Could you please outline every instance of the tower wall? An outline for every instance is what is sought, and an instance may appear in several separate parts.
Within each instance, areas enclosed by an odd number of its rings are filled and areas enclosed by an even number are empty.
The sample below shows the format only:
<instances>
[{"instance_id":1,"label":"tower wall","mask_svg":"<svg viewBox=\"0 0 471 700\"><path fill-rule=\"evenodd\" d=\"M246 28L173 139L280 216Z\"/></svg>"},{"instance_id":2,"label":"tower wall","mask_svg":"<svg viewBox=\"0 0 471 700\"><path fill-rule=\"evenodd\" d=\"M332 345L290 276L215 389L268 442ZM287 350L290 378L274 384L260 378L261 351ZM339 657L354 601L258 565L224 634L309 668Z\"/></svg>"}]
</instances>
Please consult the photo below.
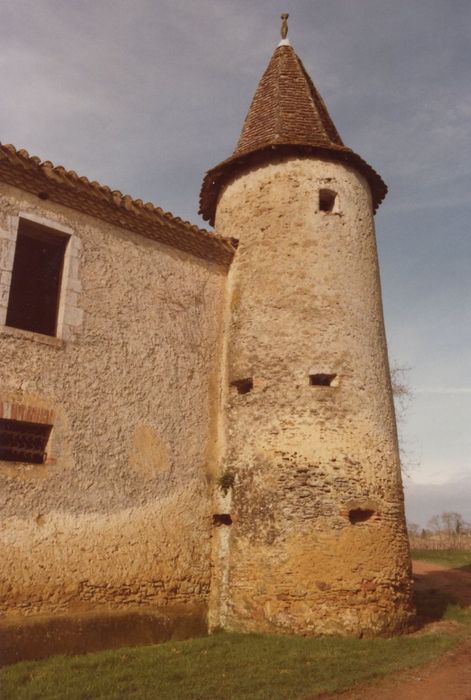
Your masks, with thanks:
<instances>
[{"instance_id":1,"label":"tower wall","mask_svg":"<svg viewBox=\"0 0 471 700\"><path fill-rule=\"evenodd\" d=\"M246 172L227 185L220 198L216 218L217 233L239 239L238 251L230 272L227 297L220 443L221 473L234 473L234 485L226 499L221 494L218 509L230 511L232 524L217 527L210 623L237 630L370 634L388 633L402 629L410 618L410 569L396 431L387 357L370 190L365 180L347 165L307 157L281 160ZM335 190L337 197L333 213L319 211L319 190ZM337 375L330 386L311 385L310 375Z\"/></svg>"}]
</instances>

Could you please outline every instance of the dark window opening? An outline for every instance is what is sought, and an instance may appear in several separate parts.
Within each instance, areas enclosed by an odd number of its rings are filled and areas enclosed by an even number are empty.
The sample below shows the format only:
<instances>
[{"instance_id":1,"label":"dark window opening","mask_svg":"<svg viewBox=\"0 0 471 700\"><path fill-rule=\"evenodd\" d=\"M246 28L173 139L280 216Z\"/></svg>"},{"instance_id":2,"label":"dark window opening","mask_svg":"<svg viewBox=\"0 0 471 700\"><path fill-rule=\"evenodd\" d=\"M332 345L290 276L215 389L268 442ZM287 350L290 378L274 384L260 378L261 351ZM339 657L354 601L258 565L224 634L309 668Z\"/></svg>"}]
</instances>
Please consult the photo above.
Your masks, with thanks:
<instances>
[{"instance_id":1,"label":"dark window opening","mask_svg":"<svg viewBox=\"0 0 471 700\"><path fill-rule=\"evenodd\" d=\"M219 526L222 525L226 525L228 526L232 524L232 518L230 514L226 513L221 513L223 514L214 514L213 517L213 525Z\"/></svg>"},{"instance_id":2,"label":"dark window opening","mask_svg":"<svg viewBox=\"0 0 471 700\"><path fill-rule=\"evenodd\" d=\"M332 386L335 379L337 375L333 374L320 373L318 374L309 374L309 381L311 386Z\"/></svg>"},{"instance_id":3,"label":"dark window opening","mask_svg":"<svg viewBox=\"0 0 471 700\"><path fill-rule=\"evenodd\" d=\"M31 222L20 220L14 258L11 283L6 320L6 325L43 334L54 336L56 331L64 257L68 237Z\"/></svg>"},{"instance_id":4,"label":"dark window opening","mask_svg":"<svg viewBox=\"0 0 471 700\"><path fill-rule=\"evenodd\" d=\"M349 519L351 524L355 524L368 521L374 514L374 511L371 509L367 509L357 508L349 511Z\"/></svg>"},{"instance_id":5,"label":"dark window opening","mask_svg":"<svg viewBox=\"0 0 471 700\"><path fill-rule=\"evenodd\" d=\"M231 382L231 386L237 389L238 394L245 394L250 392L253 388L253 378L246 378L244 379L236 380Z\"/></svg>"},{"instance_id":6,"label":"dark window opening","mask_svg":"<svg viewBox=\"0 0 471 700\"><path fill-rule=\"evenodd\" d=\"M337 195L334 191L326 189L319 190L319 210L325 212L330 213L334 211Z\"/></svg>"},{"instance_id":7,"label":"dark window opening","mask_svg":"<svg viewBox=\"0 0 471 700\"><path fill-rule=\"evenodd\" d=\"M44 463L46 459L46 449L52 427L51 425L26 422L7 419L0 419L0 460L38 464Z\"/></svg>"}]
</instances>

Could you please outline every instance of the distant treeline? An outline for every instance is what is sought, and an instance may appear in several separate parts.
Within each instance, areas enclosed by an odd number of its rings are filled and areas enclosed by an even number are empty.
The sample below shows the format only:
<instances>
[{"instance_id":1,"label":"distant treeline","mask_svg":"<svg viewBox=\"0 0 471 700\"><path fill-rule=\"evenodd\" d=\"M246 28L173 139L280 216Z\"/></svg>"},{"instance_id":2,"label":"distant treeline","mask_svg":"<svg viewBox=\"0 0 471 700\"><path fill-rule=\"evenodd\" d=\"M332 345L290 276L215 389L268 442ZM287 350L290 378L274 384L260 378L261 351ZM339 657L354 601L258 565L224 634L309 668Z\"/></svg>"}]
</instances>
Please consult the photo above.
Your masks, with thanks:
<instances>
[{"instance_id":1,"label":"distant treeline","mask_svg":"<svg viewBox=\"0 0 471 700\"><path fill-rule=\"evenodd\" d=\"M443 512L442 514L433 516L428 522L426 528L421 527L415 523L408 523L407 525L410 543L412 549L429 549L433 550L454 549L471 550L471 523L465 521L463 517L460 513L452 512Z\"/></svg>"}]
</instances>

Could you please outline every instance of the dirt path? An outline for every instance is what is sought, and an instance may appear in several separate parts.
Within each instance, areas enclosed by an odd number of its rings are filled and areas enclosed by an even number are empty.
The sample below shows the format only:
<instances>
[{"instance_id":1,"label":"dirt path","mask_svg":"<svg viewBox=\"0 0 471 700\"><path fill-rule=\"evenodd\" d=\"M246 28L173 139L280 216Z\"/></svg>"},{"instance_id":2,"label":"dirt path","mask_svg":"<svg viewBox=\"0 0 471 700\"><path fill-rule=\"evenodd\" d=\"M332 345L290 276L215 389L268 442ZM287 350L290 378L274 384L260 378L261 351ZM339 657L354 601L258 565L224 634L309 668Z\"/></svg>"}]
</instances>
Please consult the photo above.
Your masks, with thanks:
<instances>
[{"instance_id":1,"label":"dirt path","mask_svg":"<svg viewBox=\"0 0 471 700\"><path fill-rule=\"evenodd\" d=\"M438 661L423 667L418 667L398 676L389 679L373 686L362 686L353 691L338 694L330 697L337 700L471 700L471 642L452 652L447 653Z\"/></svg>"},{"instance_id":2,"label":"dirt path","mask_svg":"<svg viewBox=\"0 0 471 700\"><path fill-rule=\"evenodd\" d=\"M471 641L432 663L386 679L374 685L364 686L329 697L341 700L471 700ZM450 569L443 566L418 561L413 563L415 588L418 593L418 613L424 625L424 631L428 628L438 628L442 625L447 626L446 622L438 622L449 601L453 601L465 606L471 605L471 572L457 569Z\"/></svg>"}]
</instances>

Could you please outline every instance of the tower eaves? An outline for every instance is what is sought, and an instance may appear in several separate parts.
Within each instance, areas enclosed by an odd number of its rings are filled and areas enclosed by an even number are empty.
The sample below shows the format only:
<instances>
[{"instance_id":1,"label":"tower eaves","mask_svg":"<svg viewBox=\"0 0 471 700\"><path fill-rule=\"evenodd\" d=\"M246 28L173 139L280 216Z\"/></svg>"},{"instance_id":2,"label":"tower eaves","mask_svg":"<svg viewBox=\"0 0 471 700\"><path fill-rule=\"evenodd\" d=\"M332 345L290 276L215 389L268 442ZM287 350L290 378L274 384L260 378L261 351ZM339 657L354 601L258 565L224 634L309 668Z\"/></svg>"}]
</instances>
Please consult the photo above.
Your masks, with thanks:
<instances>
[{"instance_id":1,"label":"tower eaves","mask_svg":"<svg viewBox=\"0 0 471 700\"><path fill-rule=\"evenodd\" d=\"M213 225L219 190L238 170L286 155L310 155L347 162L366 178L371 188L374 211L387 193L387 187L377 172L357 154L344 145L322 98L285 35L276 49L260 81L246 117L238 143L232 155L207 173L204 179L200 196L200 214Z\"/></svg>"}]
</instances>

